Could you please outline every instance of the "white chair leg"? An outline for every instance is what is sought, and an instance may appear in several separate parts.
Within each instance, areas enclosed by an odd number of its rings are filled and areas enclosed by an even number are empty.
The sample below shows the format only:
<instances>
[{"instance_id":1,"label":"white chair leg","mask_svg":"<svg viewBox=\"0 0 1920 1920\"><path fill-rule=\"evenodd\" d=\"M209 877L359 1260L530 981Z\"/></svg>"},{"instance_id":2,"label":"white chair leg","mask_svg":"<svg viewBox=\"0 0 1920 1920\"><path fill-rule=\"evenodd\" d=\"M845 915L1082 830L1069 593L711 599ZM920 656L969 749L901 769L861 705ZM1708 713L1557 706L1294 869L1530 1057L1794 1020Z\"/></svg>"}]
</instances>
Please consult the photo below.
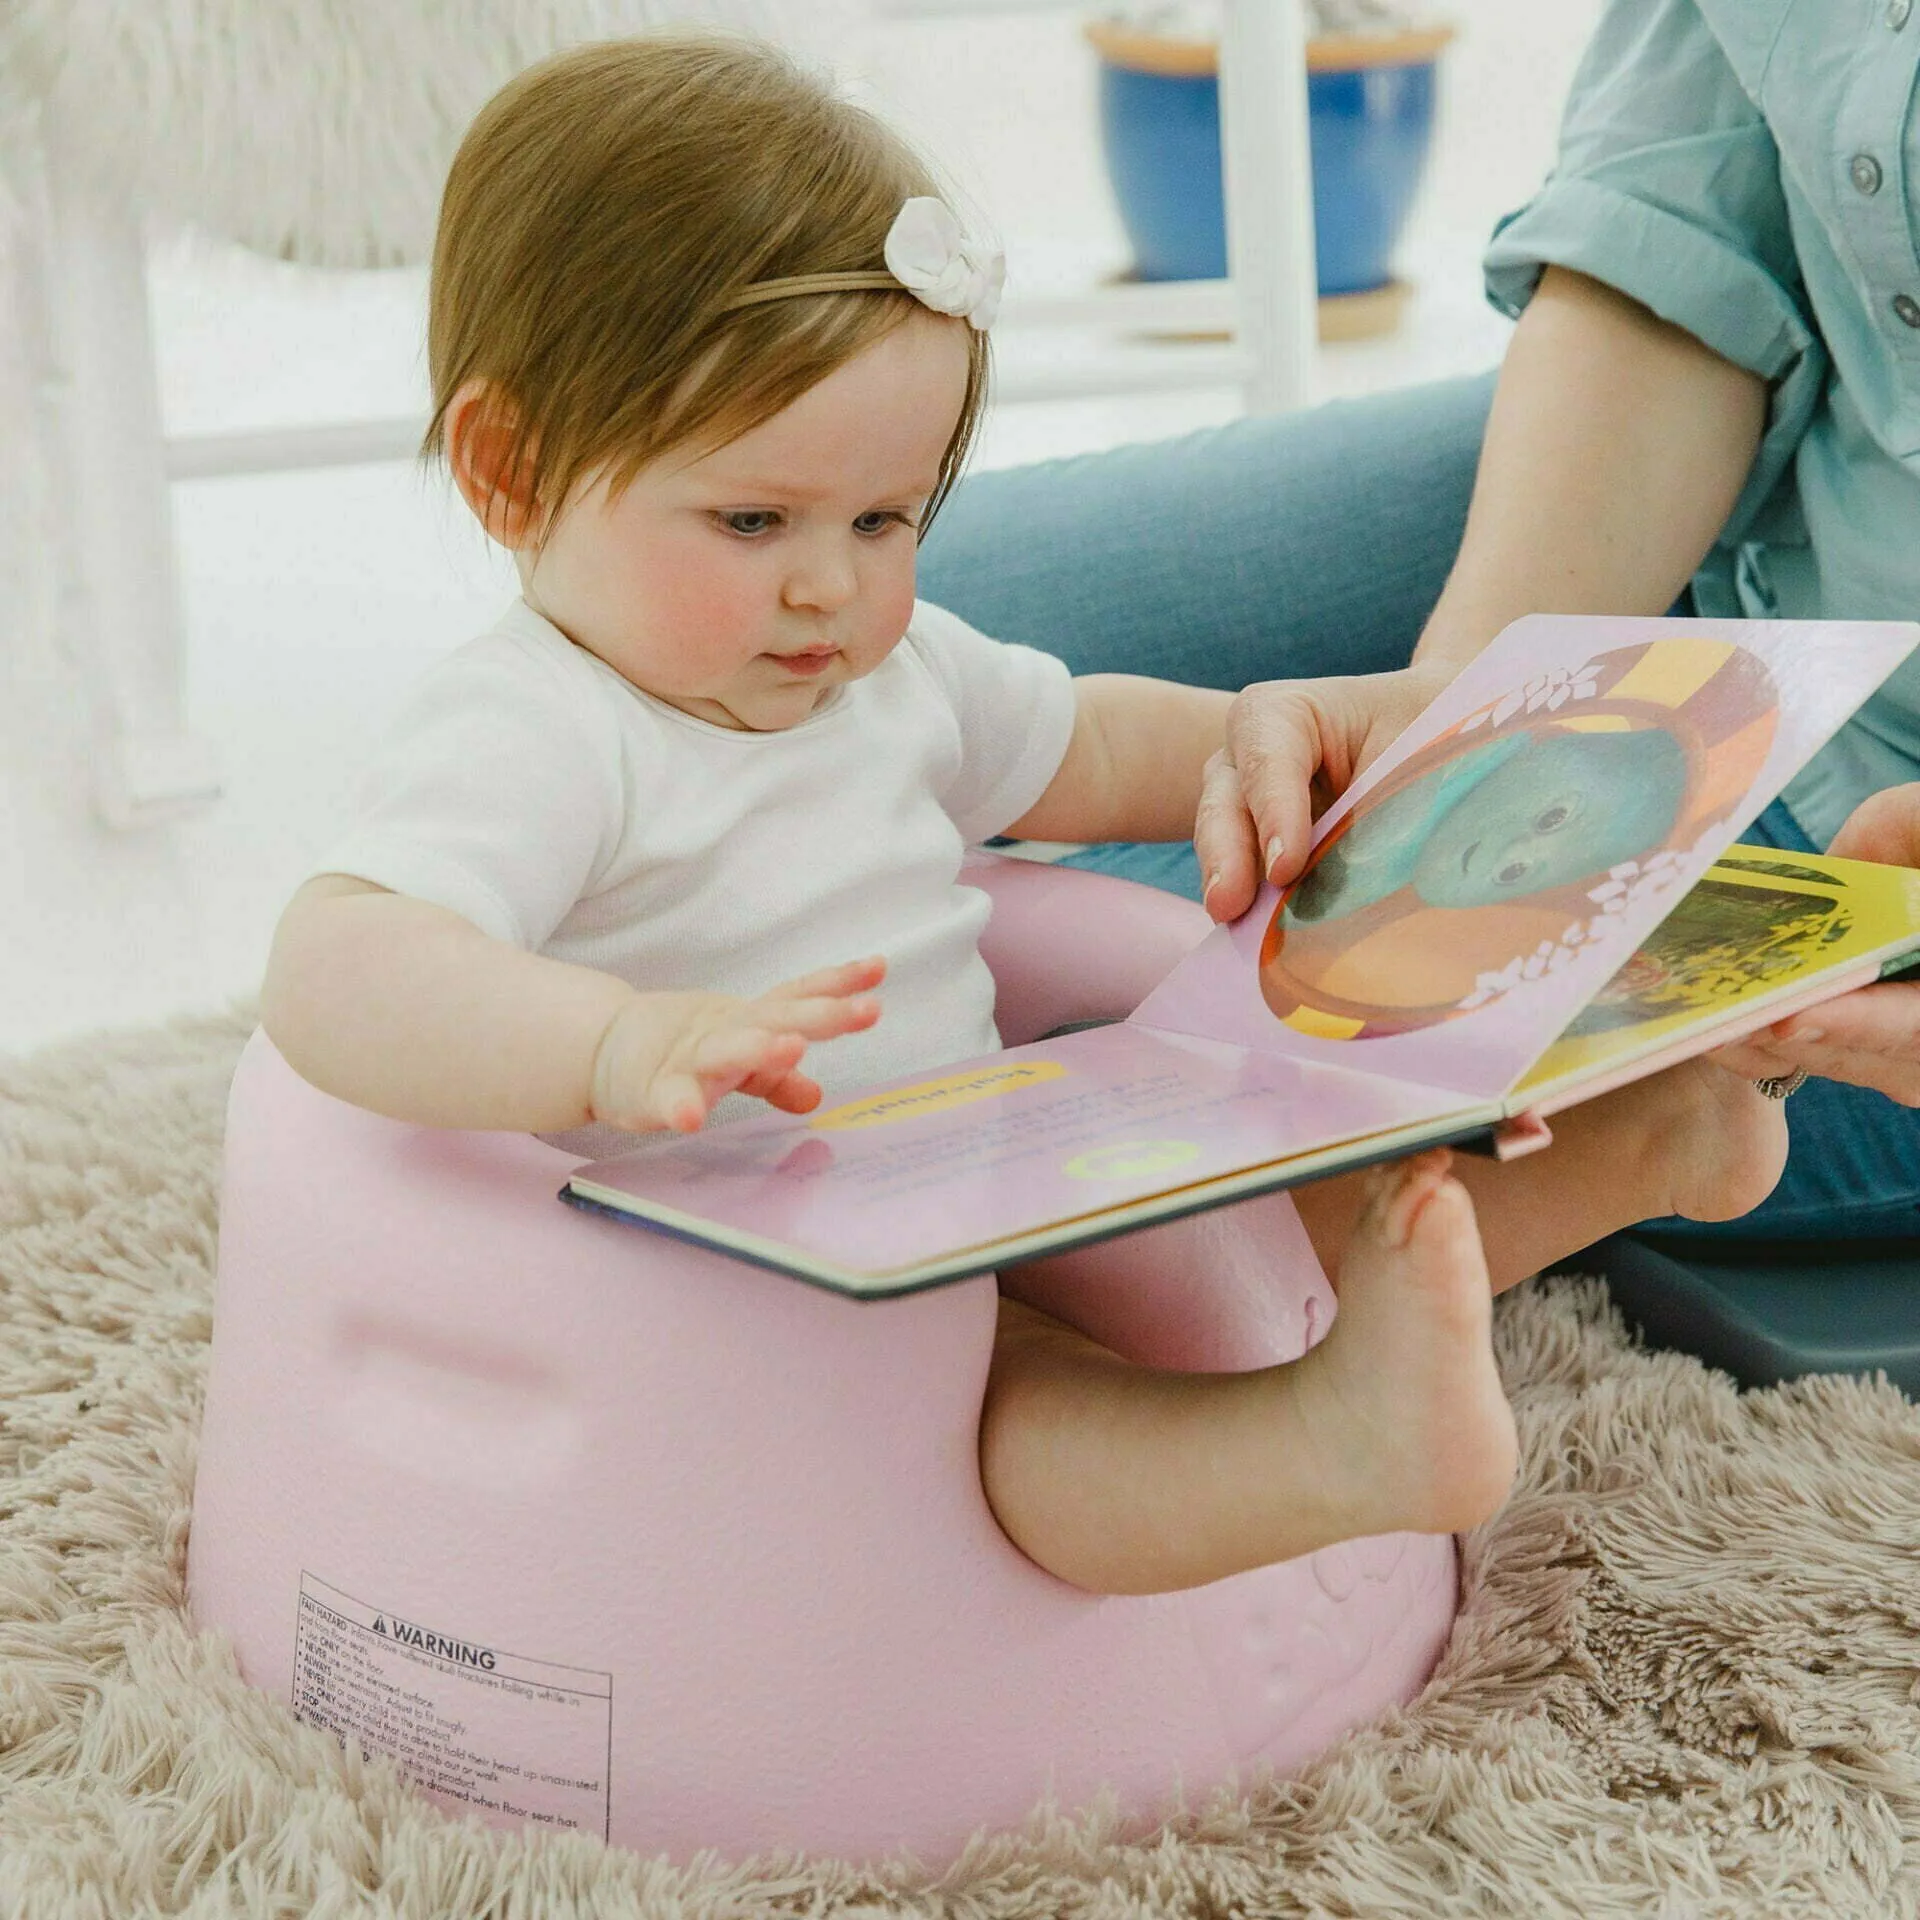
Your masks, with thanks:
<instances>
[{"instance_id":1,"label":"white chair leg","mask_svg":"<svg viewBox=\"0 0 1920 1920\"><path fill-rule=\"evenodd\" d=\"M1278 412L1304 405L1309 400L1317 335L1317 296L1306 70L1306 36L1301 0L1227 0L1219 65L1224 185L1229 274L1240 313L1239 340L1253 360L1245 397L1250 413Z\"/></svg>"},{"instance_id":2,"label":"white chair leg","mask_svg":"<svg viewBox=\"0 0 1920 1920\"><path fill-rule=\"evenodd\" d=\"M120 828L148 824L213 801L221 791L213 754L186 726L184 634L174 555L174 534L148 304L144 236L137 215L106 203L62 150L58 129L49 129L43 271L51 361L48 415L52 529L60 547L57 616L64 652L85 677L95 719L95 803L106 822Z\"/></svg>"}]
</instances>

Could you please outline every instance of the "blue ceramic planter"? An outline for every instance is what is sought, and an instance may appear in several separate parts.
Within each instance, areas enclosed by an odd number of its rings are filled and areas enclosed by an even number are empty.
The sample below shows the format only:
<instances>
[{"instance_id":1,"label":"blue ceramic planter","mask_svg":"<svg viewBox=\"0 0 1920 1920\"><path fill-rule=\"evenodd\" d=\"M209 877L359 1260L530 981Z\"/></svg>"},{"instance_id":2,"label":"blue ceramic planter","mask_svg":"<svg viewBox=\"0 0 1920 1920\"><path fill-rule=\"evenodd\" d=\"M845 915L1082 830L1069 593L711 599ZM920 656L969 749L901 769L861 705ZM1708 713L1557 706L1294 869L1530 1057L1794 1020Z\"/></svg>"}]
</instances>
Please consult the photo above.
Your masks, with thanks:
<instances>
[{"instance_id":1,"label":"blue ceramic planter","mask_svg":"<svg viewBox=\"0 0 1920 1920\"><path fill-rule=\"evenodd\" d=\"M1366 292L1390 281L1392 254L1420 183L1429 150L1434 116L1436 53L1429 34L1424 58L1396 60L1374 56L1351 65L1312 64L1308 75L1318 286L1322 296ZM1210 72L1148 71L1133 61L1141 41L1130 35L1129 59L1118 60L1095 32L1101 51L1100 101L1107 166L1142 280L1208 279L1226 273L1217 76Z\"/></svg>"}]
</instances>

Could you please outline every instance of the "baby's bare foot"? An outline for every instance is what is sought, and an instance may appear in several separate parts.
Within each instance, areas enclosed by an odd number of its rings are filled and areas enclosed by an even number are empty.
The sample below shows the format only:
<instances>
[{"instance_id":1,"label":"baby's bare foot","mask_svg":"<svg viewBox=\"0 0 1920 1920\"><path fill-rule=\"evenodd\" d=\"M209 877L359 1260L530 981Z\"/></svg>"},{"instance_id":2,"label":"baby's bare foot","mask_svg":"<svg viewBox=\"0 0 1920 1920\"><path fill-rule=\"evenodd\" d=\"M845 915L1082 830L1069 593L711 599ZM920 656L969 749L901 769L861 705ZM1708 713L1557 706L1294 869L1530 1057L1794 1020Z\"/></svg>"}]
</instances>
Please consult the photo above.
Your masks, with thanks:
<instances>
[{"instance_id":1,"label":"baby's bare foot","mask_svg":"<svg viewBox=\"0 0 1920 1920\"><path fill-rule=\"evenodd\" d=\"M1357 1533L1401 1531L1453 1532L1478 1524L1497 1510L1509 1490L1517 1459L1516 1430L1492 1355L1490 1287L1469 1196L1448 1173L1449 1155L1432 1151L1381 1173L1354 1230L1336 1281L1340 1308L1328 1337L1299 1363L1313 1394L1311 1417L1330 1468L1341 1479Z\"/></svg>"}]
</instances>

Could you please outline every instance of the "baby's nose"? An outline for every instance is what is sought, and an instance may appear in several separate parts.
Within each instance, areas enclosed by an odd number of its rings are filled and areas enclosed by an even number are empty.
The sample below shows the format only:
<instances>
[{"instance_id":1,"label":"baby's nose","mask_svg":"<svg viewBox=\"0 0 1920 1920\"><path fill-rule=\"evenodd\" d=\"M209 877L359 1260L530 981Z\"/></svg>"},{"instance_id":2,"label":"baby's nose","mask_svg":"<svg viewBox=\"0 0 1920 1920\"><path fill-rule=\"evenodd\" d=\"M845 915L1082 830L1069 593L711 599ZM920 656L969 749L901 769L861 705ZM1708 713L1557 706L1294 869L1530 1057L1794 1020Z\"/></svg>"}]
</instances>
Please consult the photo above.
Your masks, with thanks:
<instances>
[{"instance_id":1,"label":"baby's nose","mask_svg":"<svg viewBox=\"0 0 1920 1920\"><path fill-rule=\"evenodd\" d=\"M788 605L831 612L845 606L857 591L858 577L851 556L832 546L822 546L803 555L790 575L784 592Z\"/></svg>"}]
</instances>

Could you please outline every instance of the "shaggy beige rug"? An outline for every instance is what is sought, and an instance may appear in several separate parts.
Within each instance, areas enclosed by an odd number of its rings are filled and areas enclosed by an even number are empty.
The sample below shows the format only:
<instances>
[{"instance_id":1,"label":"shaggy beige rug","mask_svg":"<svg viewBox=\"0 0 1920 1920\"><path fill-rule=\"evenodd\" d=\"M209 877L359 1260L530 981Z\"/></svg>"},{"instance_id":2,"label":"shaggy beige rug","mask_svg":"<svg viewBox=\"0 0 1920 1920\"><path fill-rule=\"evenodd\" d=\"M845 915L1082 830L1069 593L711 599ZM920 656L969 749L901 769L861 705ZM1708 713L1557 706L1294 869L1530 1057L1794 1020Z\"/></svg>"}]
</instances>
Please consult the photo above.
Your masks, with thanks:
<instances>
[{"instance_id":1,"label":"shaggy beige rug","mask_svg":"<svg viewBox=\"0 0 1920 1920\"><path fill-rule=\"evenodd\" d=\"M1120 1842L1097 1816L984 1838L947 1874L795 1858L671 1868L570 1835L508 1836L456 1824L240 1683L224 1646L190 1632L182 1613L184 1550L205 1351L223 1093L247 1022L236 1013L0 1062L0 1914L11 1920L149 1915L638 1916L699 1920L816 1916L1364 1916L1873 1916L1920 1914L1920 1411L1887 1385L1826 1378L1746 1396L1690 1360L1635 1351L1592 1281L1534 1284L1503 1303L1498 1336L1523 1435L1523 1481L1503 1516L1467 1543L1465 1611L1436 1675L1411 1707L1349 1738L1303 1774L1200 1809L1145 1842Z\"/></svg>"}]
</instances>

